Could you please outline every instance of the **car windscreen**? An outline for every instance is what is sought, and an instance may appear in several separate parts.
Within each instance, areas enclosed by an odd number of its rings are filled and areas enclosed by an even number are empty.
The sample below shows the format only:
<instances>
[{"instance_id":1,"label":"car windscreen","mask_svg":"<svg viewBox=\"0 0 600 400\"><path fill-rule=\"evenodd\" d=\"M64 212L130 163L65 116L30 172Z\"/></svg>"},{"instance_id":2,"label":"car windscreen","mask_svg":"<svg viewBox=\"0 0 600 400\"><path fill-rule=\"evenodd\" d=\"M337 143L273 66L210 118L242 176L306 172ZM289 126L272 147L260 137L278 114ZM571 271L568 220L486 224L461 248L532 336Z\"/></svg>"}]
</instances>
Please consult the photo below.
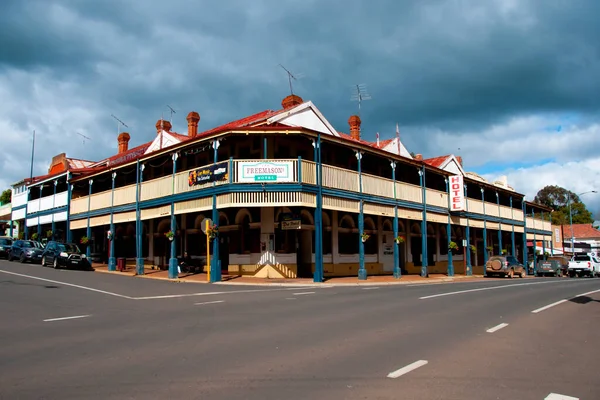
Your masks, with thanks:
<instances>
[{"instance_id":1,"label":"car windscreen","mask_svg":"<svg viewBox=\"0 0 600 400\"><path fill-rule=\"evenodd\" d=\"M511 256L507 256L507 261L511 264L517 264L519 263L517 259L515 257Z\"/></svg>"},{"instance_id":2,"label":"car windscreen","mask_svg":"<svg viewBox=\"0 0 600 400\"><path fill-rule=\"evenodd\" d=\"M1 238L0 241L0 245L4 245L8 246L12 245L12 240L4 238Z\"/></svg>"},{"instance_id":3,"label":"car windscreen","mask_svg":"<svg viewBox=\"0 0 600 400\"><path fill-rule=\"evenodd\" d=\"M59 244L58 247L60 251L67 252L71 252L80 253L80 251L78 247L76 245L72 244Z\"/></svg>"},{"instance_id":4,"label":"car windscreen","mask_svg":"<svg viewBox=\"0 0 600 400\"><path fill-rule=\"evenodd\" d=\"M574 257L574 261L591 261L591 257L588 255L575 255Z\"/></svg>"},{"instance_id":5,"label":"car windscreen","mask_svg":"<svg viewBox=\"0 0 600 400\"><path fill-rule=\"evenodd\" d=\"M29 248L34 247L36 246L32 243L34 242L28 241L23 241L21 247L25 248Z\"/></svg>"}]
</instances>

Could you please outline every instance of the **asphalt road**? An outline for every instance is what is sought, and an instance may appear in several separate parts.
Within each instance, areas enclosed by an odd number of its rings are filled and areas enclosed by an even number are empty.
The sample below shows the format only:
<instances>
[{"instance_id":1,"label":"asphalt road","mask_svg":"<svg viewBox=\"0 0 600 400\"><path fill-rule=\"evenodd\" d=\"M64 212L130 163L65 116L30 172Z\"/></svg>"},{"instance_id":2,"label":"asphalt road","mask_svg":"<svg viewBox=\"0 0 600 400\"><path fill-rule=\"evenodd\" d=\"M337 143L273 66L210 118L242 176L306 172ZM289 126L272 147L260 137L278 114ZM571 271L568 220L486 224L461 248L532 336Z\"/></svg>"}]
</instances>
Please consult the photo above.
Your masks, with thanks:
<instances>
[{"instance_id":1,"label":"asphalt road","mask_svg":"<svg viewBox=\"0 0 600 400\"><path fill-rule=\"evenodd\" d=\"M600 279L537 278L440 284L351 287L279 287L184 284L80 271L67 271L0 261L0 399L335 399L570 399L600 399L598 332L600 328Z\"/></svg>"}]
</instances>

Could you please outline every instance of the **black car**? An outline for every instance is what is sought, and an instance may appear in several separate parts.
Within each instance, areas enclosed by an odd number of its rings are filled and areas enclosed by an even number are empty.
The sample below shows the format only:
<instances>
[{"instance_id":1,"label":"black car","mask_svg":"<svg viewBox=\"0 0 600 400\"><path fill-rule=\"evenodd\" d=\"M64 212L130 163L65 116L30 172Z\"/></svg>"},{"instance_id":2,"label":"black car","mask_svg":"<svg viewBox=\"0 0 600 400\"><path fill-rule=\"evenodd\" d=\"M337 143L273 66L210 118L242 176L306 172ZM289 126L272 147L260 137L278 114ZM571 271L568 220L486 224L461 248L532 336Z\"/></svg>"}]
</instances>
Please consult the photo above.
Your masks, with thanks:
<instances>
[{"instance_id":1,"label":"black car","mask_svg":"<svg viewBox=\"0 0 600 400\"><path fill-rule=\"evenodd\" d=\"M17 240L13 242L11 251L8 255L8 261L18 260L22 263L29 261L37 263L41 262L42 257L43 249L42 245L38 242L30 240Z\"/></svg>"},{"instance_id":2,"label":"black car","mask_svg":"<svg viewBox=\"0 0 600 400\"><path fill-rule=\"evenodd\" d=\"M12 247L13 241L13 239L9 237L0 237L0 257L4 257L8 258L10 252Z\"/></svg>"},{"instance_id":3,"label":"black car","mask_svg":"<svg viewBox=\"0 0 600 400\"><path fill-rule=\"evenodd\" d=\"M63 268L74 268L92 270L91 264L84 254L75 243L64 243L53 241L49 241L46 246L42 254L41 262L43 266L47 266L51 265L55 268L65 267Z\"/></svg>"}]
</instances>

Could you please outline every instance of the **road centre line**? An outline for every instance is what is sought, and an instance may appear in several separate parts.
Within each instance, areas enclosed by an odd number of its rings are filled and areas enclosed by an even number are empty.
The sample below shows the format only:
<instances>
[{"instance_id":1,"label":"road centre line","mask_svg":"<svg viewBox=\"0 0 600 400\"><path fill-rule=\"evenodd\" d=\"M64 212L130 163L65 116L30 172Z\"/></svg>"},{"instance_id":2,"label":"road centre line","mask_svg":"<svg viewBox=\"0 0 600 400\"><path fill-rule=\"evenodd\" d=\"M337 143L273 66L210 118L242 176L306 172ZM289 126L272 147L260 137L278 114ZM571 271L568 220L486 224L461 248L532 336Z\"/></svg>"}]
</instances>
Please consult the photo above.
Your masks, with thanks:
<instances>
[{"instance_id":1,"label":"road centre line","mask_svg":"<svg viewBox=\"0 0 600 400\"><path fill-rule=\"evenodd\" d=\"M563 395L554 393L550 393L544 400L579 400L579 398Z\"/></svg>"},{"instance_id":2,"label":"road centre line","mask_svg":"<svg viewBox=\"0 0 600 400\"><path fill-rule=\"evenodd\" d=\"M493 333L509 325L508 323L502 323L498 325L487 330L485 331L488 333Z\"/></svg>"},{"instance_id":3,"label":"road centre line","mask_svg":"<svg viewBox=\"0 0 600 400\"><path fill-rule=\"evenodd\" d=\"M84 318L89 317L91 316L89 315L81 315L77 316L63 317L47 319L43 320L43 322L50 322L67 320Z\"/></svg>"},{"instance_id":4,"label":"road centre line","mask_svg":"<svg viewBox=\"0 0 600 400\"><path fill-rule=\"evenodd\" d=\"M408 365L395 371L389 373L387 376L389 378L395 379L425 365L429 362L425 360L420 360Z\"/></svg>"},{"instance_id":5,"label":"road centre line","mask_svg":"<svg viewBox=\"0 0 600 400\"><path fill-rule=\"evenodd\" d=\"M300 292L296 293L294 293L292 294L296 296L301 295L306 295L315 294L315 292Z\"/></svg>"},{"instance_id":6,"label":"road centre line","mask_svg":"<svg viewBox=\"0 0 600 400\"><path fill-rule=\"evenodd\" d=\"M577 298L600 292L600 288L599 290L596 290L577 295L568 299L563 299L532 311L530 312L533 313L538 313L542 311L546 310L555 306Z\"/></svg>"},{"instance_id":7,"label":"road centre line","mask_svg":"<svg viewBox=\"0 0 600 400\"><path fill-rule=\"evenodd\" d=\"M0 272L8 274L27 278L47 282L68 286L104 294L127 299L133 299L132 297L119 294L111 292L101 290L79 285L58 281L38 277L1 270Z\"/></svg>"},{"instance_id":8,"label":"road centre line","mask_svg":"<svg viewBox=\"0 0 600 400\"><path fill-rule=\"evenodd\" d=\"M361 289L365 290L376 290L381 288L378 287L365 287Z\"/></svg>"},{"instance_id":9,"label":"road centre line","mask_svg":"<svg viewBox=\"0 0 600 400\"><path fill-rule=\"evenodd\" d=\"M137 297L133 297L130 299L137 300L144 300L161 299L178 298L200 296L218 295L229 294L247 293L270 292L283 291L298 290L298 288L276 288L272 289L265 289L243 290L222 291L214 292L201 292L184 294L166 295L151 296Z\"/></svg>"},{"instance_id":10,"label":"road centre line","mask_svg":"<svg viewBox=\"0 0 600 400\"><path fill-rule=\"evenodd\" d=\"M597 290L596 290L588 292L581 294L580 294L574 297L582 297L587 296L587 295L596 293L600 292L600 289L599 289Z\"/></svg>"},{"instance_id":11,"label":"road centre line","mask_svg":"<svg viewBox=\"0 0 600 400\"><path fill-rule=\"evenodd\" d=\"M194 305L203 305L214 304L226 302L223 300L219 300L217 301L211 301L198 303L194 303Z\"/></svg>"},{"instance_id":12,"label":"road centre line","mask_svg":"<svg viewBox=\"0 0 600 400\"><path fill-rule=\"evenodd\" d=\"M443 293L432 295L420 297L421 300L440 297L460 294L481 291L510 288L522 286L539 285L544 284L561 283L576 282L574 281L570 281L566 282L557 280L555 281L533 282L514 284L509 284L497 286L480 288L463 290L459 291Z\"/></svg>"}]
</instances>

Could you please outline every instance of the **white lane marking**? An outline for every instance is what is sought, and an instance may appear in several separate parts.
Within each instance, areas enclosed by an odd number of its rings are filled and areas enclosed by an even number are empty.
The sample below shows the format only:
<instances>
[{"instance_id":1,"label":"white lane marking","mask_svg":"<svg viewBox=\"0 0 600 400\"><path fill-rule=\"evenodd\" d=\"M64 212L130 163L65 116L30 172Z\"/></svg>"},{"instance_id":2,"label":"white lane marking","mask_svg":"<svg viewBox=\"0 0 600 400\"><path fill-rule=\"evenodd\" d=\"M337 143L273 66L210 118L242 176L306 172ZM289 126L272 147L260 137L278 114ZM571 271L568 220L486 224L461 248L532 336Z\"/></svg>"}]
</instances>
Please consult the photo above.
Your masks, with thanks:
<instances>
[{"instance_id":1,"label":"white lane marking","mask_svg":"<svg viewBox=\"0 0 600 400\"><path fill-rule=\"evenodd\" d=\"M580 294L574 297L581 297L600 292L600 288L599 290L596 290L588 292L581 294Z\"/></svg>"},{"instance_id":2,"label":"white lane marking","mask_svg":"<svg viewBox=\"0 0 600 400\"><path fill-rule=\"evenodd\" d=\"M550 393L544 400L579 400L579 398L563 395L554 393Z\"/></svg>"},{"instance_id":3,"label":"white lane marking","mask_svg":"<svg viewBox=\"0 0 600 400\"><path fill-rule=\"evenodd\" d=\"M394 379L399 377L410 372L427 364L429 362L425 360L420 360L415 362L397 370L389 373L386 377Z\"/></svg>"},{"instance_id":4,"label":"white lane marking","mask_svg":"<svg viewBox=\"0 0 600 400\"><path fill-rule=\"evenodd\" d=\"M508 284L499 286L471 289L452 292L443 293L427 296L420 297L419 299L428 299L433 298L453 295L473 292L490 290L510 288L515 287L524 286L545 284L560 283L568 283L569 281L566 282L562 281L546 281L544 282L534 282L514 284ZM574 280L569 282L575 282Z\"/></svg>"},{"instance_id":5,"label":"white lane marking","mask_svg":"<svg viewBox=\"0 0 600 400\"><path fill-rule=\"evenodd\" d=\"M381 289L378 287L365 287L361 289L365 290L372 290Z\"/></svg>"},{"instance_id":6,"label":"white lane marking","mask_svg":"<svg viewBox=\"0 0 600 400\"><path fill-rule=\"evenodd\" d=\"M185 294L166 295L135 297L130 298L136 300L144 300L161 299L178 298L200 296L220 295L227 294L249 293L266 292L287 291L294 290L298 290L297 286L296 288L285 288L265 289L243 290L222 291L212 292L201 292Z\"/></svg>"},{"instance_id":7,"label":"white lane marking","mask_svg":"<svg viewBox=\"0 0 600 400\"><path fill-rule=\"evenodd\" d=\"M130 299L134 299L131 297L111 292L101 290L79 285L58 281L38 277L1 270L0 272L27 278L37 280L58 284L68 286L104 294L123 298Z\"/></svg>"},{"instance_id":8,"label":"white lane marking","mask_svg":"<svg viewBox=\"0 0 600 400\"><path fill-rule=\"evenodd\" d=\"M485 331L488 333L493 333L509 325L507 324L509 323L502 323L494 327L487 330Z\"/></svg>"},{"instance_id":9,"label":"white lane marking","mask_svg":"<svg viewBox=\"0 0 600 400\"><path fill-rule=\"evenodd\" d=\"M315 294L315 292L300 292L298 293L293 293L294 296L302 295L306 295Z\"/></svg>"},{"instance_id":10,"label":"white lane marking","mask_svg":"<svg viewBox=\"0 0 600 400\"><path fill-rule=\"evenodd\" d=\"M533 313L538 313L542 311L546 310L557 305L567 302L569 300L564 299L559 301L558 301L545 306L532 311L530 312Z\"/></svg>"},{"instance_id":11,"label":"white lane marking","mask_svg":"<svg viewBox=\"0 0 600 400\"><path fill-rule=\"evenodd\" d=\"M196 303L193 305L205 305L210 304L223 303L224 301L225 300L221 300L217 301L212 301L206 302Z\"/></svg>"},{"instance_id":12,"label":"white lane marking","mask_svg":"<svg viewBox=\"0 0 600 400\"><path fill-rule=\"evenodd\" d=\"M46 319L42 321L44 322L50 322L66 320L83 318L90 317L90 315L80 315L78 316L62 317L58 318Z\"/></svg>"}]
</instances>

